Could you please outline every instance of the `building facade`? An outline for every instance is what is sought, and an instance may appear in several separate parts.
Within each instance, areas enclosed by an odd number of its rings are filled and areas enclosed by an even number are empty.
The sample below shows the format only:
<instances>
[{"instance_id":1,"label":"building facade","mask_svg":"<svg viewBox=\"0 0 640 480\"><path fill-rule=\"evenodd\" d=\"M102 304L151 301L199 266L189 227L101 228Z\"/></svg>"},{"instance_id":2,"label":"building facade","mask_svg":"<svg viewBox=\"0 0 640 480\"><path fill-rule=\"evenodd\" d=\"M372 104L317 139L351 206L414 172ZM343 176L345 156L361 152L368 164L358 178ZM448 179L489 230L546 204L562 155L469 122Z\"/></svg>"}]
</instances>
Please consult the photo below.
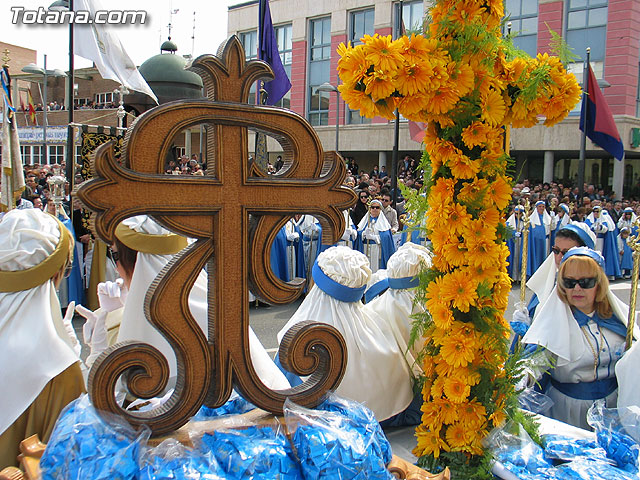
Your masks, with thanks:
<instances>
[{"instance_id":1,"label":"building facade","mask_svg":"<svg viewBox=\"0 0 640 480\"><path fill-rule=\"evenodd\" d=\"M578 57L568 67L582 81L583 59L588 46L591 50L591 64L598 79L609 86L602 91L612 111L625 147L626 157L623 162L616 161L607 153L587 140L587 153L585 181L625 195L640 195L640 89L638 81L640 70L640 1L634 0L505 0L505 34L512 32L515 45L531 55L549 51L553 31L562 36ZM270 0L270 8L282 59L293 86L281 104L304 116L315 128L326 150L334 150L337 119L341 154L355 158L361 168L368 171L375 164L389 168L394 136L393 123L381 118L366 119L350 109L332 92L320 91L316 88L326 82L337 86L337 47L342 42L358 43L363 34L397 35L400 3L390 0L316 0L310 3L291 0ZM567 119L551 129L541 124L531 129L513 129L511 136L511 154L516 160L515 170L517 177L541 181L576 182L580 140L579 105ZM247 59L257 58L258 0L254 0L228 7L228 35L238 35L246 51ZM408 31L421 31L429 2L411 0L402 2L402 22ZM410 139L407 122L401 122L399 147L401 156L408 154L419 157L422 146ZM340 116L336 117L338 100Z\"/></svg>"}]
</instances>

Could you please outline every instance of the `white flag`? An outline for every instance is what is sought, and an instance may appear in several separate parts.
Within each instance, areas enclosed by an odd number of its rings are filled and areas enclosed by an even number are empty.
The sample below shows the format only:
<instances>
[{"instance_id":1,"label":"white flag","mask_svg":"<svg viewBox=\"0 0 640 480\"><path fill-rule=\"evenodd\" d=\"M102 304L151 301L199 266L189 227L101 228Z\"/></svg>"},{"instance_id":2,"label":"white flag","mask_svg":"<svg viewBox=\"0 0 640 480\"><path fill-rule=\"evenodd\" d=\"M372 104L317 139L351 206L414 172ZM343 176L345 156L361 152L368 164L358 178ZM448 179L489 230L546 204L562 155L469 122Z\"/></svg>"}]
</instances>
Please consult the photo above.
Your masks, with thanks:
<instances>
[{"instance_id":1,"label":"white flag","mask_svg":"<svg viewBox=\"0 0 640 480\"><path fill-rule=\"evenodd\" d=\"M103 24L76 24L74 26L74 53L94 62L102 77L116 81L120 83L129 89L147 94L158 103L157 98L128 55L115 32L106 30ZM97 0L74 0L74 11L90 11L90 18L95 18L95 11L104 10Z\"/></svg>"},{"instance_id":2,"label":"white flag","mask_svg":"<svg viewBox=\"0 0 640 480\"><path fill-rule=\"evenodd\" d=\"M24 190L25 185L17 127L17 120L14 112L11 116L12 105L11 102L8 77L3 69L0 66L0 72L2 91L2 100L0 100L2 107L2 157L1 174L0 197L0 211L9 211L15 207L15 202Z\"/></svg>"}]
</instances>

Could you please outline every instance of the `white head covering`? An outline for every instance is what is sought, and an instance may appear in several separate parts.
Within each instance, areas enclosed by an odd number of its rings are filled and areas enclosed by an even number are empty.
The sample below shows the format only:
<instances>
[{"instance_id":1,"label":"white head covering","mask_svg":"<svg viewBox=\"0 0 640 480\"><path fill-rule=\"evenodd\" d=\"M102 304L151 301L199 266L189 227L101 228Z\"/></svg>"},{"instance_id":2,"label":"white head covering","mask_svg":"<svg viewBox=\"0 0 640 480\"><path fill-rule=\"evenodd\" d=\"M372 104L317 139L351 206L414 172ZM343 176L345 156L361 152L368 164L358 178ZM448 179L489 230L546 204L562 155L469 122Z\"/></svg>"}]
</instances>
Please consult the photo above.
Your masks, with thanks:
<instances>
[{"instance_id":1,"label":"white head covering","mask_svg":"<svg viewBox=\"0 0 640 480\"><path fill-rule=\"evenodd\" d=\"M539 305L544 304L549 297L555 285L557 273L557 269L553 252L547 258L528 280L526 286L536 294L539 300ZM596 235L585 222L572 222L569 223L579 228L588 235L594 246L596 241ZM536 316L540 313L540 308L536 308Z\"/></svg>"},{"instance_id":2,"label":"white head covering","mask_svg":"<svg viewBox=\"0 0 640 480\"><path fill-rule=\"evenodd\" d=\"M619 387L617 403L618 408L625 407L630 407L634 406L640 408L640 382L637 381L638 367L640 364L640 351L639 342L635 341L631 347L616 364L615 369Z\"/></svg>"},{"instance_id":3,"label":"white head covering","mask_svg":"<svg viewBox=\"0 0 640 480\"><path fill-rule=\"evenodd\" d=\"M380 319L384 325L388 325L391 329L400 351L404 353L408 366L416 376L422 373L421 366L415 361L423 346L420 341L415 342L410 351L408 347L413 320L410 315L424 312L424 307L420 305L414 305L415 288L397 288L403 285L394 285L394 280L402 279L406 281L410 279L415 279L422 269L431 267L431 254L427 248L408 241L398 249L390 258L387 265L387 273L391 283L389 289L379 297L373 300L363 308L373 313L372 317Z\"/></svg>"},{"instance_id":4,"label":"white head covering","mask_svg":"<svg viewBox=\"0 0 640 480\"><path fill-rule=\"evenodd\" d=\"M370 218L372 219L371 225L376 232L380 232L390 230L391 226L385 216L380 209L380 214L378 215L377 220L373 220L373 217L371 217L369 211L364 216L359 223L357 227L358 231L363 230L368 227L369 222ZM374 202L381 204L381 202L375 199Z\"/></svg>"},{"instance_id":5,"label":"white head covering","mask_svg":"<svg viewBox=\"0 0 640 480\"><path fill-rule=\"evenodd\" d=\"M561 300L557 293L557 284L553 289L547 300L538 310L531 326L523 338L523 343L527 343L541 345L558 357L557 366L561 367L576 361L584 355L586 347L582 335L580 327L574 318L569 305ZM626 327L628 319L628 306L608 289L607 296L614 314ZM634 337L638 338L638 330L637 325L634 331Z\"/></svg>"},{"instance_id":6,"label":"white head covering","mask_svg":"<svg viewBox=\"0 0 640 480\"><path fill-rule=\"evenodd\" d=\"M292 326L304 320L311 320L326 323L338 329L344 337L347 345L348 360L344 378L336 390L337 394L365 404L374 412L379 422L402 411L409 405L413 396L409 369L402 353L398 347L389 328L370 310L365 310L359 300L348 302L339 300L326 293L318 285L319 280L314 273L316 282L303 302L289 321L278 334L279 342ZM368 260L364 254L342 246L328 248L318 256L317 265L324 275L341 286L359 289L366 285L371 275Z\"/></svg>"},{"instance_id":7,"label":"white head covering","mask_svg":"<svg viewBox=\"0 0 640 480\"><path fill-rule=\"evenodd\" d=\"M147 291L153 281L162 269L171 259L174 255L160 255L138 252L130 288L124 308L122 320L118 335L118 341L133 340L149 344L157 348L168 359L170 370L170 377L176 377L176 359L175 354L167 341L147 320L144 314L144 302ZM289 383L281 372L275 365L251 328L249 329L250 352L254 368L264 384L273 389L281 389L290 388ZM192 314L205 335L208 331L207 308L207 273L203 270L199 275L189 296L189 307ZM136 216L123 221L124 225L137 232L153 235L167 235L172 233L162 227L149 217L145 216Z\"/></svg>"},{"instance_id":8,"label":"white head covering","mask_svg":"<svg viewBox=\"0 0 640 480\"><path fill-rule=\"evenodd\" d=\"M70 340L64 329L58 299L51 278L42 278L42 283L30 289L13 292L0 292L0 383L2 390L0 397L0 434L4 432L28 407L40 393L47 383L79 359L71 347ZM9 211L0 222L0 271L20 271L35 267L51 256L61 240L61 224L52 216L37 209L26 209Z\"/></svg>"},{"instance_id":9,"label":"white head covering","mask_svg":"<svg viewBox=\"0 0 640 480\"><path fill-rule=\"evenodd\" d=\"M540 216L536 209L530 214L530 223L532 227L540 225ZM551 223L551 218L545 207L545 209L543 212L542 225L546 227L549 227ZM536 208L540 204L545 204L541 201L536 202Z\"/></svg>"},{"instance_id":10,"label":"white head covering","mask_svg":"<svg viewBox=\"0 0 640 480\"><path fill-rule=\"evenodd\" d=\"M594 206L594 211L597 207L600 211L600 218L603 223L606 224L608 231L615 231L616 226L613 220L606 210L601 208L600 206ZM594 216L593 211L586 217L592 224L596 222L597 219Z\"/></svg>"}]
</instances>

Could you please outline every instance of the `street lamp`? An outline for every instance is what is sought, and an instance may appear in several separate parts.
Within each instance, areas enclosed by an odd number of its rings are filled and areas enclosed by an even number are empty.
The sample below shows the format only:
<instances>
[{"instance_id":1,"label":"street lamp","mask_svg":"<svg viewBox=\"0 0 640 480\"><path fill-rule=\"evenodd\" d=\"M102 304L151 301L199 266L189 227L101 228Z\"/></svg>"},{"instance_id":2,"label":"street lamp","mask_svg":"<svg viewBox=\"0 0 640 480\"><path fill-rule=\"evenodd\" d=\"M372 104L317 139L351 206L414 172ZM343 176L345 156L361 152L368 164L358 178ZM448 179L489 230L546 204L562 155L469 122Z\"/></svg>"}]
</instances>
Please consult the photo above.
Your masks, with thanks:
<instances>
[{"instance_id":1,"label":"street lamp","mask_svg":"<svg viewBox=\"0 0 640 480\"><path fill-rule=\"evenodd\" d=\"M339 92L338 88L328 82L326 82L316 88L317 91L326 92L336 92L336 125L335 146L335 150L337 154L339 151L339 120L340 116L339 111L340 111L339 106L340 101Z\"/></svg>"},{"instance_id":2,"label":"street lamp","mask_svg":"<svg viewBox=\"0 0 640 480\"><path fill-rule=\"evenodd\" d=\"M44 68L38 67L35 63L30 63L21 70L26 73L39 75L43 75L43 90L41 93L43 104L43 138L44 160L44 164L48 165L49 161L47 139L47 128L48 124L47 119L47 89L48 77L51 76L57 77L66 76L65 72L58 69L51 70L47 70L47 55L44 55Z\"/></svg>"},{"instance_id":3,"label":"street lamp","mask_svg":"<svg viewBox=\"0 0 640 480\"><path fill-rule=\"evenodd\" d=\"M66 169L66 175L70 191L73 190L75 174L75 148L73 136L74 130L72 125L74 122L74 45L73 22L69 22L69 70L67 90L68 104L68 119L67 142ZM73 0L55 0L49 7L50 10L59 11L74 11ZM71 209L71 216L73 213L73 209Z\"/></svg>"}]
</instances>

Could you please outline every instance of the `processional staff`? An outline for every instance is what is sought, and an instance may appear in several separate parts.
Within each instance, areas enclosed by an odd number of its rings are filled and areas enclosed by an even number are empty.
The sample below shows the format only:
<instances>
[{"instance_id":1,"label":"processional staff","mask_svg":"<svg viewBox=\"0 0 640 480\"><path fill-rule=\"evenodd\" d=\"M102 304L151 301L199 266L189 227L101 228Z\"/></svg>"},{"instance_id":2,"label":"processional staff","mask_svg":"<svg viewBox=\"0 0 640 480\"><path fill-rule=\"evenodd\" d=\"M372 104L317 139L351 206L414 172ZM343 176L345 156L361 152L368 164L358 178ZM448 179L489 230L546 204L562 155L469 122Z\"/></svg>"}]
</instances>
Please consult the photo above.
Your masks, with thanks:
<instances>
[{"instance_id":1,"label":"processional staff","mask_svg":"<svg viewBox=\"0 0 640 480\"><path fill-rule=\"evenodd\" d=\"M633 263L631 289L629 305L629 309L627 329L625 348L627 350L631 347L633 339L633 334L636 314L635 310L637 298L638 278L640 270L640 221L637 217L631 226L636 228L637 233L628 237L627 242L628 246L633 250Z\"/></svg>"},{"instance_id":2,"label":"processional staff","mask_svg":"<svg viewBox=\"0 0 640 480\"><path fill-rule=\"evenodd\" d=\"M520 294L520 307L524 308L526 296L526 278L527 270L528 248L529 226L530 226L531 206L528 198L524 207L524 212L522 222L523 222L522 243L521 275Z\"/></svg>"}]
</instances>

